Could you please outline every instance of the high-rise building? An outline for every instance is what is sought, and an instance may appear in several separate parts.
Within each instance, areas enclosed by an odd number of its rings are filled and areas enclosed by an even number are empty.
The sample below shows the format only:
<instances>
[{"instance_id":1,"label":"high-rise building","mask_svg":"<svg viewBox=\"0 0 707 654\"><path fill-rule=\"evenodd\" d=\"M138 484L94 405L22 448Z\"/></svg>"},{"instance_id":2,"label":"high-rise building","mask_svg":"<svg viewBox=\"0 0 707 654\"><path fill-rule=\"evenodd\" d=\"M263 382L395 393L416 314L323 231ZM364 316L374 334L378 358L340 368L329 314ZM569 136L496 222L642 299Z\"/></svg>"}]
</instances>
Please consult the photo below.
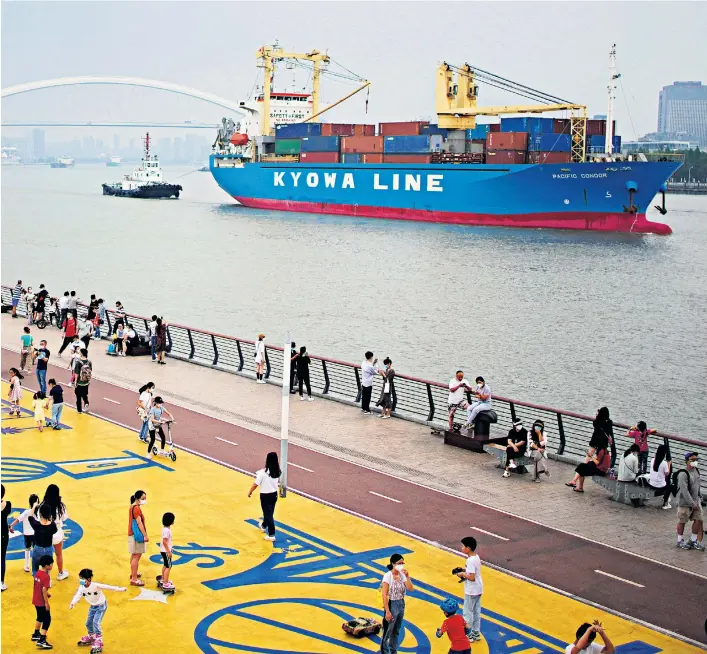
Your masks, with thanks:
<instances>
[{"instance_id":1,"label":"high-rise building","mask_svg":"<svg viewBox=\"0 0 707 654\"><path fill-rule=\"evenodd\" d=\"M671 85L663 87L659 95L658 122L658 133L668 135L682 135L699 142L701 147L707 147L707 86L697 81L688 81L684 82L675 82Z\"/></svg>"},{"instance_id":2,"label":"high-rise building","mask_svg":"<svg viewBox=\"0 0 707 654\"><path fill-rule=\"evenodd\" d=\"M118 134L114 134L113 139L113 154L117 156L120 150L120 137Z\"/></svg>"},{"instance_id":3,"label":"high-rise building","mask_svg":"<svg viewBox=\"0 0 707 654\"><path fill-rule=\"evenodd\" d=\"M35 159L43 158L46 154L46 146L45 131L42 129L34 129L32 132L32 157Z\"/></svg>"}]
</instances>

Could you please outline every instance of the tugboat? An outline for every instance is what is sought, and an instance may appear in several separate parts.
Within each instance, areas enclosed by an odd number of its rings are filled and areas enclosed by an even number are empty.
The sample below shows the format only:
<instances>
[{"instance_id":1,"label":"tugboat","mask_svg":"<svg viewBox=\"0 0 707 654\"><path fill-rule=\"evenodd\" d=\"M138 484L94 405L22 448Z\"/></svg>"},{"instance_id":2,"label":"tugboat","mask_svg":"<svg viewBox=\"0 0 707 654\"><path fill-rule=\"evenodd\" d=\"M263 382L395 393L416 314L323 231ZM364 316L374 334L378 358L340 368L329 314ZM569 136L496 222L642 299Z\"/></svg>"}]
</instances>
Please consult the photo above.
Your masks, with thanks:
<instances>
[{"instance_id":1,"label":"tugboat","mask_svg":"<svg viewBox=\"0 0 707 654\"><path fill-rule=\"evenodd\" d=\"M148 132L144 140L145 148L141 165L133 170L132 174L124 176L122 182L102 184L103 194L124 197L141 198L145 199L178 197L183 186L174 184L167 184L162 181L162 174L157 155L150 154L150 138Z\"/></svg>"},{"instance_id":2,"label":"tugboat","mask_svg":"<svg viewBox=\"0 0 707 654\"><path fill-rule=\"evenodd\" d=\"M75 163L73 158L66 156L64 156L57 159L57 161L51 162L50 165L51 168L65 168L74 167Z\"/></svg>"}]
</instances>

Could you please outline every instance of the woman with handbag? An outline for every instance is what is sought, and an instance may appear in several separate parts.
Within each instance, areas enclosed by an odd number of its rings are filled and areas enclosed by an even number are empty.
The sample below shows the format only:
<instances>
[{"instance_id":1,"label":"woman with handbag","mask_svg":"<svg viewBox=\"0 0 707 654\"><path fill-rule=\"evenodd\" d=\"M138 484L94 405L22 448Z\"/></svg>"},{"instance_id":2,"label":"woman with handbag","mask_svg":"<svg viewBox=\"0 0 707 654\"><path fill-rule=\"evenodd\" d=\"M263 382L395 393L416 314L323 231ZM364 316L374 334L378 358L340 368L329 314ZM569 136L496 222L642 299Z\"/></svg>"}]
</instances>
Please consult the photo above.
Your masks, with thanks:
<instances>
[{"instance_id":1,"label":"woman with handbag","mask_svg":"<svg viewBox=\"0 0 707 654\"><path fill-rule=\"evenodd\" d=\"M144 586L144 582L140 579L141 575L138 571L139 562L141 557L146 551L146 544L149 540L146 529L144 516L141 507L146 504L146 493L139 489L130 499L129 525L128 528L128 544L130 556L130 584L134 586Z\"/></svg>"},{"instance_id":2,"label":"woman with handbag","mask_svg":"<svg viewBox=\"0 0 707 654\"><path fill-rule=\"evenodd\" d=\"M384 379L383 385L379 399L376 404L381 407L381 418L385 419L391 417L392 405L392 392L393 380L395 376L395 372L392 366L392 361L388 356L383 360L384 370L378 372Z\"/></svg>"}]
</instances>

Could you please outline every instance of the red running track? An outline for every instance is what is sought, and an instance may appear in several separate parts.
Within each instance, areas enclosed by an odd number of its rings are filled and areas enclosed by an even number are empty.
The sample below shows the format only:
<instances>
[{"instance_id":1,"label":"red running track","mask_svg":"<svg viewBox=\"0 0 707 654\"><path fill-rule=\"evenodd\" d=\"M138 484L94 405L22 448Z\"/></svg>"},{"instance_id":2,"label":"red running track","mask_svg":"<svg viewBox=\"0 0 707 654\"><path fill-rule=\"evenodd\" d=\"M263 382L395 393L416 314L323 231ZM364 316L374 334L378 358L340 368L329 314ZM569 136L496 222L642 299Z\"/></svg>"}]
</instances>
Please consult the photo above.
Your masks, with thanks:
<instances>
[{"instance_id":1,"label":"red running track","mask_svg":"<svg viewBox=\"0 0 707 654\"><path fill-rule=\"evenodd\" d=\"M707 579L691 573L575 536L460 498L393 477L290 443L289 455L288 486L321 501L360 514L366 506L364 516L406 533L457 551L462 537L471 534L478 536L481 557L486 562L564 593L697 641L707 643L704 626L707 603ZM243 470L253 472L261 467L266 453L277 448L277 439L171 404L170 409L179 423L174 435L178 446ZM91 412L107 419L139 428L136 410L137 393L96 379L90 385ZM596 573L596 569L641 584L643 588ZM50 373L58 377L66 370L50 364ZM65 388L67 407L73 400L71 389ZM36 380L29 376L25 380L28 389L36 385ZM698 552L685 552L690 556L706 556ZM5 356L18 356L9 350L4 350ZM372 492L398 501L377 497ZM220 442L216 437L235 443ZM680 608L674 605L678 596Z\"/></svg>"}]
</instances>

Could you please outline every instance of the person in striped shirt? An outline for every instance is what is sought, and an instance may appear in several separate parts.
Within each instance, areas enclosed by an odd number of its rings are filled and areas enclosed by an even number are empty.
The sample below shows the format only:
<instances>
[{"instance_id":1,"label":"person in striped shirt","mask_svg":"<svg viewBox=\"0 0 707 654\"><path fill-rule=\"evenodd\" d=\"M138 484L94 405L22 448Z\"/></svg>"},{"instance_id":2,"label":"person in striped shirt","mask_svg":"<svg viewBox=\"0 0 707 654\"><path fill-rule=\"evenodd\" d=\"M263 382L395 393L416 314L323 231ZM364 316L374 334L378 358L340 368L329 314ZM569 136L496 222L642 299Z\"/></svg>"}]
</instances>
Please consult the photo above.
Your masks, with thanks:
<instances>
[{"instance_id":1,"label":"person in striped shirt","mask_svg":"<svg viewBox=\"0 0 707 654\"><path fill-rule=\"evenodd\" d=\"M18 280L16 285L12 291L12 309L11 314L12 318L17 318L17 307L24 291L22 284L22 280Z\"/></svg>"}]
</instances>

